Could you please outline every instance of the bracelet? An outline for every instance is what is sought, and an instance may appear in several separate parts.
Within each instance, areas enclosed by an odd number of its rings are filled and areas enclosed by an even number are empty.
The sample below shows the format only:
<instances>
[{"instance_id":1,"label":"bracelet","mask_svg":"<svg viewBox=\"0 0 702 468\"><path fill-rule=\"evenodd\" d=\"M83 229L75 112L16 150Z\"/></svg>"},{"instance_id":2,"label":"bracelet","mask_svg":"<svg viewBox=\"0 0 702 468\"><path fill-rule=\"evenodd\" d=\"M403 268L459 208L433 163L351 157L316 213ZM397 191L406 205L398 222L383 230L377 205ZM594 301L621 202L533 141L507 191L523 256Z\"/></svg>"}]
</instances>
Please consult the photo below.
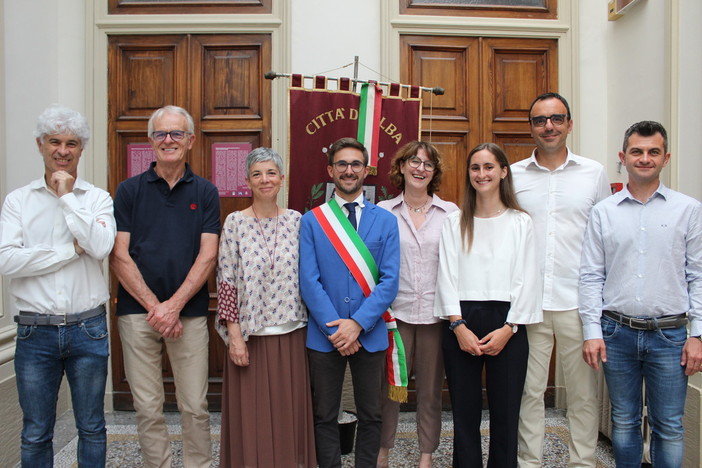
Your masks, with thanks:
<instances>
[{"instance_id":1,"label":"bracelet","mask_svg":"<svg viewBox=\"0 0 702 468\"><path fill-rule=\"evenodd\" d=\"M456 327L460 326L462 324L467 326L467 324L466 320L462 319L459 319L450 323L449 328L450 331L454 331Z\"/></svg>"}]
</instances>

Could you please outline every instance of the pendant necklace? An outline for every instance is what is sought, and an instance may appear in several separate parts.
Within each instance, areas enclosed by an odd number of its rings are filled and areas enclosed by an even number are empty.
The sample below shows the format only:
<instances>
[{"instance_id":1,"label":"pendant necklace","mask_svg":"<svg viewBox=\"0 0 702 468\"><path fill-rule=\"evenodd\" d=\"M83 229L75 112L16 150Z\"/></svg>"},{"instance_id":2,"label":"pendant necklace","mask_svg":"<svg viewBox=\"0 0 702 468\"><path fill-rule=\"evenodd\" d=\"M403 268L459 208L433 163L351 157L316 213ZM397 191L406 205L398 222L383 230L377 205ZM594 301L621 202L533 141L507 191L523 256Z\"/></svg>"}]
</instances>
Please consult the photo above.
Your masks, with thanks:
<instances>
[{"instance_id":1,"label":"pendant necklace","mask_svg":"<svg viewBox=\"0 0 702 468\"><path fill-rule=\"evenodd\" d=\"M258 216L252 204L251 207L258 225L259 229L264 241L266 249L268 253L271 264L271 270L275 269L274 268L274 261L275 253L277 246L277 239L278 221L279 217L277 214L278 208L276 204L276 216L275 235L273 249L269 249L268 243Z\"/></svg>"},{"instance_id":2,"label":"pendant necklace","mask_svg":"<svg viewBox=\"0 0 702 468\"><path fill-rule=\"evenodd\" d=\"M414 207L409 204L406 199L404 201L408 208L410 208L413 212L417 213L421 213L424 209L431 199L431 197L430 197L419 207Z\"/></svg>"}]
</instances>

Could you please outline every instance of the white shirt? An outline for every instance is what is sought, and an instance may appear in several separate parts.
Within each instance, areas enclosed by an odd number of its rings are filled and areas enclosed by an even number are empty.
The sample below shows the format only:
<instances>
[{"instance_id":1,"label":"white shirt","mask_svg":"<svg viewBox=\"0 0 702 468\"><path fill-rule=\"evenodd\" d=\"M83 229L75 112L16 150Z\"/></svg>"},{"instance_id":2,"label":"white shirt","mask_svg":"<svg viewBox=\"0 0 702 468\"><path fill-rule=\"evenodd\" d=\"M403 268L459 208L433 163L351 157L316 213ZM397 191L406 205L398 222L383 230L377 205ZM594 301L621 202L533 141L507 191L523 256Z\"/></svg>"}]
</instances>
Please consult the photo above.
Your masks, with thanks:
<instances>
[{"instance_id":1,"label":"white shirt","mask_svg":"<svg viewBox=\"0 0 702 468\"><path fill-rule=\"evenodd\" d=\"M584 340L602 338L600 319L602 310L612 310L627 316L650 318L687 313L690 320L690 336L699 336L702 332L702 206L699 201L661 185L645 204L636 200L626 188L599 204L593 209L583 245L580 287L580 313L583 324Z\"/></svg>"},{"instance_id":2,"label":"white shirt","mask_svg":"<svg viewBox=\"0 0 702 468\"><path fill-rule=\"evenodd\" d=\"M48 188L43 177L8 194L5 200L0 218L0 273L11 278L11 291L17 310L50 314L63 314L83 312L105 303L110 297L102 271L102 260L111 252L114 242L116 231L112 200L107 192L79 178L75 180L74 191L60 198ZM73 242L75 238L84 250L85 254L77 255Z\"/></svg>"},{"instance_id":3,"label":"white shirt","mask_svg":"<svg viewBox=\"0 0 702 468\"><path fill-rule=\"evenodd\" d=\"M597 203L610 195L611 191L604 167L600 163L574 154L568 149L566 160L563 165L552 171L538 164L534 153L527 159L515 163L511 166L517 198L520 204L533 218L536 244L537 260L543 280L543 310L561 311L577 309L579 271L583 237L591 209Z\"/></svg>"},{"instance_id":4,"label":"white shirt","mask_svg":"<svg viewBox=\"0 0 702 468\"><path fill-rule=\"evenodd\" d=\"M363 192L356 198L352 202L358 203L355 207L356 219L356 230L358 231L360 224L361 219L362 211L365 206L365 200ZM350 203L334 192L334 195L333 195L345 216L348 218L349 212L345 205L346 203Z\"/></svg>"},{"instance_id":5,"label":"white shirt","mask_svg":"<svg viewBox=\"0 0 702 468\"><path fill-rule=\"evenodd\" d=\"M541 304L541 279L536 264L532 221L526 213L509 209L499 216L491 218L474 218L474 239L470 252L464 251L460 228L461 211L450 213L444 223L441 235L439 253L439 263L434 311L434 315L443 318L453 315L461 316L460 301L503 301L511 303L506 322L521 324L539 323L543 320Z\"/></svg>"}]
</instances>

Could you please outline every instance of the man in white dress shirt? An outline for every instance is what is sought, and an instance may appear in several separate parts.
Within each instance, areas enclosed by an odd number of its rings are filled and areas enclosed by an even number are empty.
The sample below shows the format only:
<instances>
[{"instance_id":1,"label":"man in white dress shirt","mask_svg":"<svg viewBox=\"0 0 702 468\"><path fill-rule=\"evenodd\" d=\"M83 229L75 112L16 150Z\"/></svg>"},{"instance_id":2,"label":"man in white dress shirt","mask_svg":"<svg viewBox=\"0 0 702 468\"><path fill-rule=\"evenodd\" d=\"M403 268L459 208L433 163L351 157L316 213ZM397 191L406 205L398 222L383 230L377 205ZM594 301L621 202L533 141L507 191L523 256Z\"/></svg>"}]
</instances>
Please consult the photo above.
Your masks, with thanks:
<instances>
[{"instance_id":1,"label":"man in white dress shirt","mask_svg":"<svg viewBox=\"0 0 702 468\"><path fill-rule=\"evenodd\" d=\"M12 192L6 197L0 217L0 273L11 279L10 288L16 309L14 319L18 323L15 359L15 372L20 405L24 415L21 439L21 465L30 468L54 466L52 442L59 386L65 373L70 388L79 441L77 455L79 468L106 466L106 431L103 405L108 364L108 341L105 307L109 294L102 272L103 259L112 251L116 232L112 200L108 193L79 178L77 168L82 152L90 137L90 131L84 117L76 111L60 106L51 106L40 115L35 133L36 141L44 163L44 176Z\"/></svg>"},{"instance_id":2,"label":"man in white dress shirt","mask_svg":"<svg viewBox=\"0 0 702 468\"><path fill-rule=\"evenodd\" d=\"M543 459L543 445L545 426L544 397L554 343L565 381L570 432L569 451L570 455L569 467L595 467L595 451L598 435L598 404L596 394L595 374L583 361L581 353L583 340L582 327L577 308L580 259L582 240L590 211L596 203L610 195L610 188L604 167L595 161L573 154L566 145L566 140L572 129L573 124L567 100L557 93L547 93L536 97L529 112L531 134L537 146L530 158L512 164L516 194L520 204L533 217L537 256L543 278L543 323L527 325L529 344L529 362L520 413L519 444L519 464L521 468L541 468Z\"/></svg>"},{"instance_id":3,"label":"man in white dress shirt","mask_svg":"<svg viewBox=\"0 0 702 468\"><path fill-rule=\"evenodd\" d=\"M699 372L702 365L702 206L699 201L665 187L658 177L670 159L666 129L659 122L643 121L631 126L625 134L623 148L618 157L628 171L628 183L625 189L598 205L592 210L583 245L580 275L580 312L584 332L583 357L596 370L602 361L612 407L612 440L616 465L620 468L637 468L641 466L643 446L641 425L643 400L642 383L646 385L646 402L651 431L651 462L655 468L680 468L683 461L683 420L688 377ZM690 338L685 326L690 322Z\"/></svg>"}]
</instances>

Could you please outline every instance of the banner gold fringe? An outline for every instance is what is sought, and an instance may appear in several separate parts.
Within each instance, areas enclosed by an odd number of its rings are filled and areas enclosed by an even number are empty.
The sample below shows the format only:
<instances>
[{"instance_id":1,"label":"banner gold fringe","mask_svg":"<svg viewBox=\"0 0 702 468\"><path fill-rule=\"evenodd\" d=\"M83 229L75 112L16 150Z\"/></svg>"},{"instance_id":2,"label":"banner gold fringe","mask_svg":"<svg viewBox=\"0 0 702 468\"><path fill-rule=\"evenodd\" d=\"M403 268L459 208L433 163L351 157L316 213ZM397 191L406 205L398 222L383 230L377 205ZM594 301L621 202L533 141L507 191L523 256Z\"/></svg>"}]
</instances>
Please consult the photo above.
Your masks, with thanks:
<instances>
[{"instance_id":1,"label":"banner gold fringe","mask_svg":"<svg viewBox=\"0 0 702 468\"><path fill-rule=\"evenodd\" d=\"M408 391L407 387L395 386L388 386L388 398L393 401L401 403L406 403L408 400Z\"/></svg>"},{"instance_id":2,"label":"banner gold fringe","mask_svg":"<svg viewBox=\"0 0 702 468\"><path fill-rule=\"evenodd\" d=\"M369 166L369 175L374 176L378 175L377 174L377 167L371 166Z\"/></svg>"}]
</instances>

